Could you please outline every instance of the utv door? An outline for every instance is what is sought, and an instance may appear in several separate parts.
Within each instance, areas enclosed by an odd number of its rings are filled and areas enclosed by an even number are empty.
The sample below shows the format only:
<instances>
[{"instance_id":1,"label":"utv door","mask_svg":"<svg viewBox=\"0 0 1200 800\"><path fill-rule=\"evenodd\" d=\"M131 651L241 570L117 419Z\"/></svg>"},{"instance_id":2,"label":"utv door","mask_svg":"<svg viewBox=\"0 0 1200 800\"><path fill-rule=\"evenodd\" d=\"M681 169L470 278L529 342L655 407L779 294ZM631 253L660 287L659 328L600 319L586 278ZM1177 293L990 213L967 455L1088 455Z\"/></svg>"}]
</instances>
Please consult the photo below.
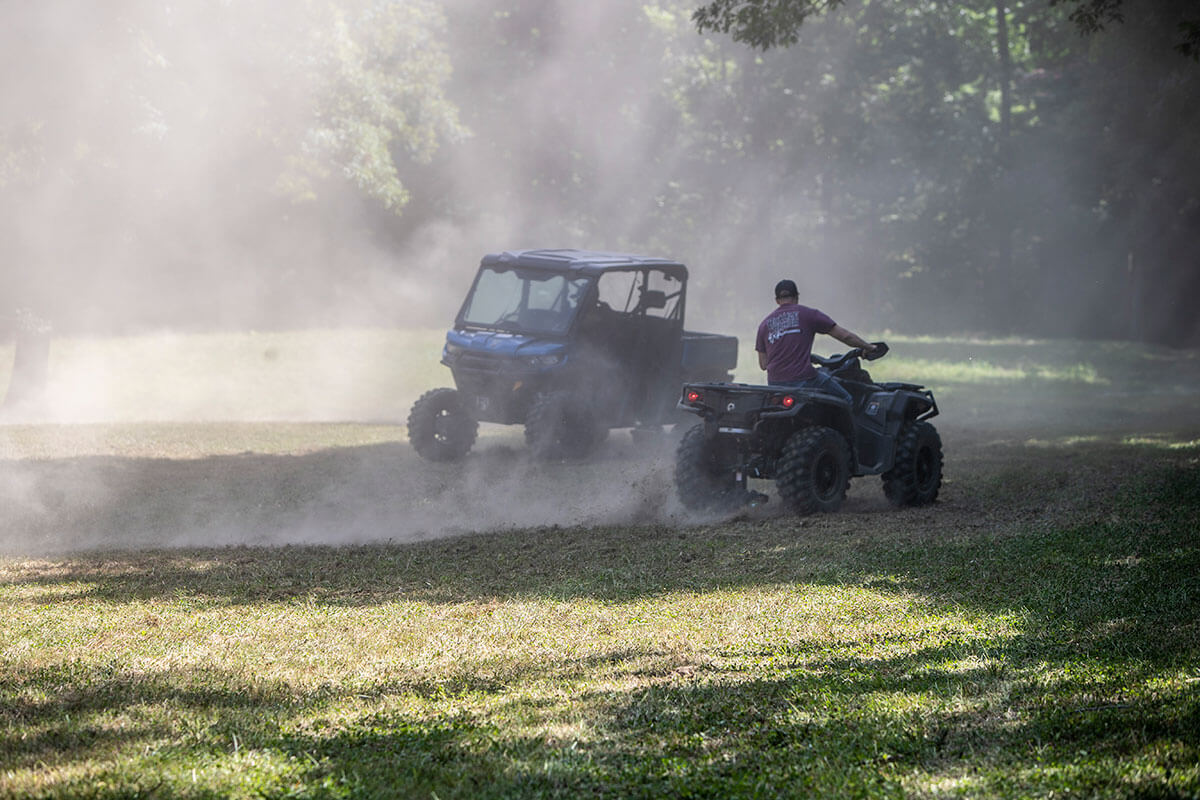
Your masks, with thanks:
<instances>
[{"instance_id":1,"label":"utv door","mask_svg":"<svg viewBox=\"0 0 1200 800\"><path fill-rule=\"evenodd\" d=\"M598 412L609 427L627 427L638 423L653 424L662 421L674 406L681 379L682 338L686 275L654 268L605 272L599 277L597 302L580 321L580 352L586 354L589 390L595 401Z\"/></svg>"}]
</instances>

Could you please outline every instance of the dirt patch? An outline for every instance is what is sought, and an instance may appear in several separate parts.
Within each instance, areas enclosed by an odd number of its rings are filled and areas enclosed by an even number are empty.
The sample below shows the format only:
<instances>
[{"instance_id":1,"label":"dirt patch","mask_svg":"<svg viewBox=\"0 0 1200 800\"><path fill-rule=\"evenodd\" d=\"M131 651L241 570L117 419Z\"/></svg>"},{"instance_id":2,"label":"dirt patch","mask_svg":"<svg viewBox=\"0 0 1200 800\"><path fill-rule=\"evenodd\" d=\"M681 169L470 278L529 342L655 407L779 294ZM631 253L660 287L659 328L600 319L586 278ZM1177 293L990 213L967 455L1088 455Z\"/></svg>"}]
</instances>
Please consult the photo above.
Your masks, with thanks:
<instances>
[{"instance_id":1,"label":"dirt patch","mask_svg":"<svg viewBox=\"0 0 1200 800\"><path fill-rule=\"evenodd\" d=\"M958 425L940 420L946 458L945 479L939 502L931 508L895 511L885 502L878 477L855 479L842 513L800 519L783 513L775 496L767 505L725 518L697 517L680 507L673 489L673 438L635 442L627 431L614 431L593 462L544 464L530 460L517 429L491 430L464 463L451 465L423 462L401 439L403 429L395 428L395 441L293 453L249 453L191 457L145 457L151 443L133 442L134 457L118 454L0 461L0 499L7 511L0 525L2 548L10 553L139 548L409 541L518 528L551 526L662 525L681 528L738 522L780 525L832 534L904 533L945 536L1014 523L1048 521L1097 505L1138 474L1197 455L1200 440L1200 422L1195 411L1173 415L1166 424L1138 418L1102 428L1034 421L1020 429L1004 425ZM771 484L755 487L774 495Z\"/></svg>"}]
</instances>

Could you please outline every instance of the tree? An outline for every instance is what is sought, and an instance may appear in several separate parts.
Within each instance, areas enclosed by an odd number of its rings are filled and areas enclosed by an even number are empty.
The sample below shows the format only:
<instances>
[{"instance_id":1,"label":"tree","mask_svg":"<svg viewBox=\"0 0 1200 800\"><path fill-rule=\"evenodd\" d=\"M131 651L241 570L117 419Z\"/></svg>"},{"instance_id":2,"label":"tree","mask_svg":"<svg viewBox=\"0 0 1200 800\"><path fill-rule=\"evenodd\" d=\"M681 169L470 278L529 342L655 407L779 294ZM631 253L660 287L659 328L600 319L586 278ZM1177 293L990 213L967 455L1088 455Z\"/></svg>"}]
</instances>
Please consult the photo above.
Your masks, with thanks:
<instances>
[{"instance_id":1,"label":"tree","mask_svg":"<svg viewBox=\"0 0 1200 800\"><path fill-rule=\"evenodd\" d=\"M320 249L340 238L330 233L365 202L400 215L412 197L402 175L408 165L428 162L440 146L465 134L454 106L443 93L450 74L441 7L437 0L299 0L282 13L277 2L114 0L101 10L52 0L15 9L0 32L0 223L4 226L0 288L57 319L87 313L112 317L136 294L158 295L166 320L193 314L181 310L200 297L232 314L270 292L283 303L306 263L333 257Z\"/></svg>"}]
</instances>

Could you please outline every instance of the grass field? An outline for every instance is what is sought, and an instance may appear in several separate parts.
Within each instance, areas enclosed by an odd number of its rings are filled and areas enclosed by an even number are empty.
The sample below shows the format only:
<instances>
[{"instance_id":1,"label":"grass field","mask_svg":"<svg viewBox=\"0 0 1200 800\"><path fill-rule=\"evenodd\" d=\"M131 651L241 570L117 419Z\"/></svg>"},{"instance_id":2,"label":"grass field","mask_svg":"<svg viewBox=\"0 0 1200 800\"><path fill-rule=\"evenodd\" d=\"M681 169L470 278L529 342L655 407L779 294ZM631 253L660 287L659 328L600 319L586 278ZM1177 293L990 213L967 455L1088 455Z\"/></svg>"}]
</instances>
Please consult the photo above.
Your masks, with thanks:
<instances>
[{"instance_id":1,"label":"grass field","mask_svg":"<svg viewBox=\"0 0 1200 800\"><path fill-rule=\"evenodd\" d=\"M434 333L335 332L55 343L47 408L0 427L0 797L539 797L1200 798L1200 354L1109 343L888 338L894 354L870 367L876 378L918 380L937 392L947 464L941 501L931 509L891 510L875 479L857 480L843 513L795 519L770 504L729 518L697 519L680 509L670 487L670 441L644 448L615 431L594 463L539 466L525 458L519 432L491 428L464 466L424 465L405 445L402 419L419 391L445 383Z\"/></svg>"}]
</instances>

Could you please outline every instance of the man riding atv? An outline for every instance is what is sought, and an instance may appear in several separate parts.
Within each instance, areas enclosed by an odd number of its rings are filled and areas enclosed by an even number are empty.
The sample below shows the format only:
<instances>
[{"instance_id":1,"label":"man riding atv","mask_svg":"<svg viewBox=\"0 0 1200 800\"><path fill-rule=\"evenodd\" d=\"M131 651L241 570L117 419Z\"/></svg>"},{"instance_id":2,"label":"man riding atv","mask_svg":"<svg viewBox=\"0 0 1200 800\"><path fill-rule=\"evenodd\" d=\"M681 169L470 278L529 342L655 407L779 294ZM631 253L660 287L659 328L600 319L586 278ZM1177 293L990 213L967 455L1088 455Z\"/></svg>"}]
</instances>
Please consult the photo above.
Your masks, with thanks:
<instances>
[{"instance_id":1,"label":"man riding atv","mask_svg":"<svg viewBox=\"0 0 1200 800\"><path fill-rule=\"evenodd\" d=\"M767 500L766 496L748 489L748 479L773 480L785 508L797 514L836 511L843 503L851 477L881 474L885 496L895 506L922 506L935 502L941 485L943 456L940 438L928 420L939 413L932 392L916 384L873 381L860 362L875 360L887 354L887 344L866 342L819 311L797 304L795 283L785 280L776 285L777 309L760 324L756 346L760 364L768 372L768 385L708 382L684 383L678 407L701 418L684 436L676 453L675 483L681 503L690 510L722 512ZM844 355L822 358L812 355L813 338L821 331L853 347Z\"/></svg>"}]
</instances>

